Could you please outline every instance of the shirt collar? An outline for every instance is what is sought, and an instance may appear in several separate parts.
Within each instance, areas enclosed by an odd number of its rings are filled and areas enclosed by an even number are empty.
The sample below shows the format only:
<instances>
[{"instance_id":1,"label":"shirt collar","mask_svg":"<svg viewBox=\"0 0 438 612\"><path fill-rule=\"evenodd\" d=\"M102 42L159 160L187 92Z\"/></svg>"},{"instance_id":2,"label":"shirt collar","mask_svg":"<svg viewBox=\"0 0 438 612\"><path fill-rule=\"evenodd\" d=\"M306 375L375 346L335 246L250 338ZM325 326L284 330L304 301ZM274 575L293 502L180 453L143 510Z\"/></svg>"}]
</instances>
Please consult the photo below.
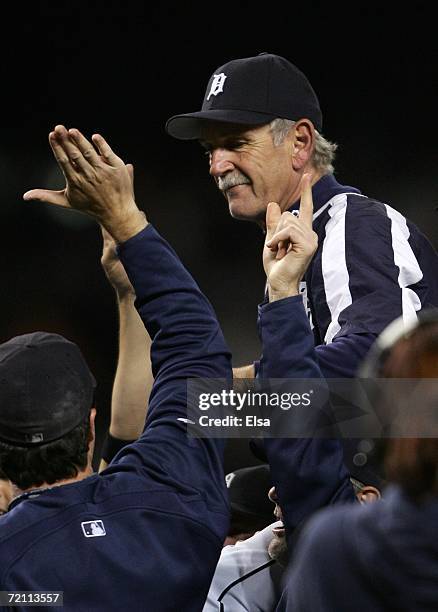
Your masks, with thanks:
<instances>
[{"instance_id":1,"label":"shirt collar","mask_svg":"<svg viewBox=\"0 0 438 612\"><path fill-rule=\"evenodd\" d=\"M12 510L15 507L23 501L27 499L32 499L38 497L43 493L47 491L52 489L52 487L46 487L48 488L37 489L31 490L24 492L13 499L10 503L8 507L8 511Z\"/></svg>"}]
</instances>

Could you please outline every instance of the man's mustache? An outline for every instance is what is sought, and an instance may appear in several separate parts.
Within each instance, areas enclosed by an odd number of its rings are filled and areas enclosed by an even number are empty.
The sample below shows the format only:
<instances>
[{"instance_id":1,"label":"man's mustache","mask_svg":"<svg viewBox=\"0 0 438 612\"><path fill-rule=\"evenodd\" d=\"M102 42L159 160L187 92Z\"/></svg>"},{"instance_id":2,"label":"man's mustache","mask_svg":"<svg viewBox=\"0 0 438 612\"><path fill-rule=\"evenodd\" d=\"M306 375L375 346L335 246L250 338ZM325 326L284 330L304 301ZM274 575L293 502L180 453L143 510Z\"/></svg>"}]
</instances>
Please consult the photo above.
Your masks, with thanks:
<instances>
[{"instance_id":1,"label":"man's mustache","mask_svg":"<svg viewBox=\"0 0 438 612\"><path fill-rule=\"evenodd\" d=\"M239 172L233 172L218 178L217 183L218 189L224 192L233 187L239 185L246 184L250 184L251 182L248 177L243 174Z\"/></svg>"}]
</instances>

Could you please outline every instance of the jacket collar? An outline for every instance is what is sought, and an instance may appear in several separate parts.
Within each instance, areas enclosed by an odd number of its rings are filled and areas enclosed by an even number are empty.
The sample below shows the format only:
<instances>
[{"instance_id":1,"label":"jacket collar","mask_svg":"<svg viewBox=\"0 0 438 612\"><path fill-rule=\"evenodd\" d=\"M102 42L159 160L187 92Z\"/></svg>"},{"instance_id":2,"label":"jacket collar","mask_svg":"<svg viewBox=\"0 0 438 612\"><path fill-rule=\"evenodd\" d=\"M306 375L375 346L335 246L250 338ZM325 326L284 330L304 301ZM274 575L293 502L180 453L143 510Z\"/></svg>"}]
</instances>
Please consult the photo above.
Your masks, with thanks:
<instances>
[{"instance_id":1,"label":"jacket collar","mask_svg":"<svg viewBox=\"0 0 438 612\"><path fill-rule=\"evenodd\" d=\"M318 212L330 199L336 195L344 193L354 193L361 194L360 190L351 186L341 185L332 174L321 176L312 188L312 194L314 206L314 214ZM289 211L298 210L300 201L298 200L288 209Z\"/></svg>"}]
</instances>

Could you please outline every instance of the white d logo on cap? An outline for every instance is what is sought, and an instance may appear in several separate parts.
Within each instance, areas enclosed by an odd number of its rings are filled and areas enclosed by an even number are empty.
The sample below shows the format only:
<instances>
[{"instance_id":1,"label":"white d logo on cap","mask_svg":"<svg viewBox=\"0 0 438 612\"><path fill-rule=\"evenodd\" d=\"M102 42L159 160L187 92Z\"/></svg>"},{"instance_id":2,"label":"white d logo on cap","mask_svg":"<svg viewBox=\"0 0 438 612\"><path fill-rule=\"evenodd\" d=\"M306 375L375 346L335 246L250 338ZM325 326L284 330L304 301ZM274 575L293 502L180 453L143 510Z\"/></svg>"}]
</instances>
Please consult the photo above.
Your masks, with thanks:
<instances>
[{"instance_id":1,"label":"white d logo on cap","mask_svg":"<svg viewBox=\"0 0 438 612\"><path fill-rule=\"evenodd\" d=\"M235 477L235 473L231 472L232 473L228 473L225 477L225 480L227 488L229 488L231 484Z\"/></svg>"},{"instance_id":2,"label":"white d logo on cap","mask_svg":"<svg viewBox=\"0 0 438 612\"><path fill-rule=\"evenodd\" d=\"M224 73L221 73L217 75L215 73L213 76L213 80L211 86L210 91L207 97L207 102L212 95L216 96L223 91L223 86L225 81L227 77Z\"/></svg>"}]
</instances>

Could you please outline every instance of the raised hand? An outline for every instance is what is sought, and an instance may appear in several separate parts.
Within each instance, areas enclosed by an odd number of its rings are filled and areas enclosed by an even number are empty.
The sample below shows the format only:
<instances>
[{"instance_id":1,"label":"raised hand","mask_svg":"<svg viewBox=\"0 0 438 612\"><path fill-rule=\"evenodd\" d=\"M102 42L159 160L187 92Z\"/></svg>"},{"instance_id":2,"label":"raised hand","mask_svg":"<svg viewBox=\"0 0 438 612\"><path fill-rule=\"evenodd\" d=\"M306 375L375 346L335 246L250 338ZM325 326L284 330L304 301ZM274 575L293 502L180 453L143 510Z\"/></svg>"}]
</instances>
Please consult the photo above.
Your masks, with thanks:
<instances>
[{"instance_id":1,"label":"raised hand","mask_svg":"<svg viewBox=\"0 0 438 612\"><path fill-rule=\"evenodd\" d=\"M59 124L49 135L49 142L56 160L62 171L66 180L66 187L59 191L36 189L26 192L23 197L26 201L37 200L69 209L73 209L87 214L95 218L118 241L124 241L137 233L147 225L147 220L136 204L132 184L132 170L115 154L102 136L94 134L90 143L76 128L68 130Z\"/></svg>"},{"instance_id":2,"label":"raised hand","mask_svg":"<svg viewBox=\"0 0 438 612\"><path fill-rule=\"evenodd\" d=\"M313 204L311 188L311 178L310 174L304 174L301 183L301 196L299 214L299 218L289 212L281 213L280 207L274 202L269 203L266 215L266 239L263 252L263 263L267 278L270 301L299 294L299 284L317 248L318 241L316 233L312 230L313 210Z\"/></svg>"}]
</instances>

